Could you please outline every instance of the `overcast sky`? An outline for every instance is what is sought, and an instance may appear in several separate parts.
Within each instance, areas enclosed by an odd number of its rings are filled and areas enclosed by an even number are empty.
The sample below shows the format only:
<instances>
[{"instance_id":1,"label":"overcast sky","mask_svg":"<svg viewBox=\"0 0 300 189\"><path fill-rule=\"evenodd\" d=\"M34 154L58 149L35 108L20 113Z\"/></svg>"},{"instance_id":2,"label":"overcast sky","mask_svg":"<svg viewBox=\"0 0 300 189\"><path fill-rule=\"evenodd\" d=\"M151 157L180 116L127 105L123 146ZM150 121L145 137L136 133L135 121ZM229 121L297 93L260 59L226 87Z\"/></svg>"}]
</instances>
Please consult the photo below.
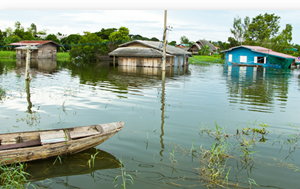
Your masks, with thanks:
<instances>
[{"instance_id":1,"label":"overcast sky","mask_svg":"<svg viewBox=\"0 0 300 189\"><path fill-rule=\"evenodd\" d=\"M168 10L167 13L167 25L173 28L168 34L168 41L175 41L180 42L180 36L187 36L191 41L196 41L200 39L205 39L215 41L227 41L228 37L232 36L230 30L232 27L234 18L238 16L242 18L248 16L252 18L260 14L266 13L270 14L274 13L281 17L280 22L280 32L284 29L286 24L292 24L293 30L293 38L292 43L300 44L300 10L291 10L294 9L299 9L300 5L293 0L288 0L280 4L268 0L252 1L250 6L246 7L240 3L245 1L212 1L203 4L193 0L185 1L180 1L180 4L173 1L160 1L156 0L144 2L145 1L113 1L109 3L100 3L100 1L87 0L80 4L74 4L73 1L58 1L56 0L44 2L35 0L33 1L26 1L16 0L11 2L7 1L1 2L0 9L0 29L4 30L8 27L14 28L14 23L19 20L25 29L35 22L38 30L48 29L48 34L59 32L63 34L73 34L77 33L81 34L85 31L95 32L101 30L101 28L118 28L122 26L129 28L131 34L138 34L150 38L155 37L161 40L163 35L164 13L164 9ZM263 11L263 7L268 8ZM290 5L294 2L294 6Z\"/></svg>"}]
</instances>

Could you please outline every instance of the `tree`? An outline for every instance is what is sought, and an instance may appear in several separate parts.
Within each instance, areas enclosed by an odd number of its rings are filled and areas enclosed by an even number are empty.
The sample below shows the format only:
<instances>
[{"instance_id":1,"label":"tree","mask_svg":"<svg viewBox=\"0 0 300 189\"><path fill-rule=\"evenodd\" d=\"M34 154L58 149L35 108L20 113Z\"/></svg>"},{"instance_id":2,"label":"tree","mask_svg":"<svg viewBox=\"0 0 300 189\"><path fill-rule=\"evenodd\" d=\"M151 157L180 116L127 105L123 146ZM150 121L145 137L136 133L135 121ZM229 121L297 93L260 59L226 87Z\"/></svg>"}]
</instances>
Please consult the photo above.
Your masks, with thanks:
<instances>
[{"instance_id":1,"label":"tree","mask_svg":"<svg viewBox=\"0 0 300 189\"><path fill-rule=\"evenodd\" d=\"M16 29L21 29L21 23L18 21L16 21L15 24Z\"/></svg>"},{"instance_id":2,"label":"tree","mask_svg":"<svg viewBox=\"0 0 300 189\"><path fill-rule=\"evenodd\" d=\"M50 31L48 29L44 29L42 30L37 32L37 34L43 35L47 35L47 31Z\"/></svg>"},{"instance_id":3,"label":"tree","mask_svg":"<svg viewBox=\"0 0 300 189\"><path fill-rule=\"evenodd\" d=\"M125 27L121 26L118 30L119 31L113 32L109 35L109 39L110 43L108 45L109 50L112 51L117 48L118 44L120 44L126 42L130 40L129 33L129 29Z\"/></svg>"},{"instance_id":4,"label":"tree","mask_svg":"<svg viewBox=\"0 0 300 189\"><path fill-rule=\"evenodd\" d=\"M118 30L119 31L113 32L109 35L109 39L111 42L118 43L122 43L129 40L130 39L129 36L129 29L125 27L121 26Z\"/></svg>"},{"instance_id":5,"label":"tree","mask_svg":"<svg viewBox=\"0 0 300 189\"><path fill-rule=\"evenodd\" d=\"M262 42L267 41L272 38L276 35L280 27L279 25L279 21L280 17L275 15L276 14L270 14L266 13L263 15L261 14L252 19L252 22L250 23L248 28L247 39L251 41L255 41Z\"/></svg>"},{"instance_id":6,"label":"tree","mask_svg":"<svg viewBox=\"0 0 300 189\"><path fill-rule=\"evenodd\" d=\"M6 49L9 50L10 49L9 44L12 43L21 41L21 38L18 36L14 35L10 35L3 39L4 46L6 46Z\"/></svg>"},{"instance_id":7,"label":"tree","mask_svg":"<svg viewBox=\"0 0 300 189\"><path fill-rule=\"evenodd\" d=\"M80 59L84 62L81 63L86 63L90 64L99 61L101 55L103 55L107 53L107 48L106 43L108 42L104 40L99 37L94 33L86 32L84 32L84 35L80 38L79 43L81 45L74 46L70 51L70 57L74 59Z\"/></svg>"},{"instance_id":8,"label":"tree","mask_svg":"<svg viewBox=\"0 0 300 189\"><path fill-rule=\"evenodd\" d=\"M176 46L176 44L177 46L176 41L172 41L168 43L168 44L172 46Z\"/></svg>"},{"instance_id":9,"label":"tree","mask_svg":"<svg viewBox=\"0 0 300 189\"><path fill-rule=\"evenodd\" d=\"M66 37L61 39L61 44L63 45L66 50L69 50L73 48L71 47L79 43L80 39L81 39L81 35L77 34L70 34L70 35Z\"/></svg>"},{"instance_id":10,"label":"tree","mask_svg":"<svg viewBox=\"0 0 300 189\"><path fill-rule=\"evenodd\" d=\"M50 40L59 44L61 42L57 39L56 35L52 34L50 34L46 36L45 40Z\"/></svg>"},{"instance_id":11,"label":"tree","mask_svg":"<svg viewBox=\"0 0 300 189\"><path fill-rule=\"evenodd\" d=\"M30 26L30 30L33 36L37 33L37 28L35 24L33 22Z\"/></svg>"},{"instance_id":12,"label":"tree","mask_svg":"<svg viewBox=\"0 0 300 189\"><path fill-rule=\"evenodd\" d=\"M204 46L200 49L198 53L201 55L209 55L210 51L210 47L207 45Z\"/></svg>"},{"instance_id":13,"label":"tree","mask_svg":"<svg viewBox=\"0 0 300 189\"><path fill-rule=\"evenodd\" d=\"M106 29L102 28L101 31L97 32L94 33L99 37L100 37L104 40L109 40L109 38L110 34L117 31L117 28L108 28Z\"/></svg>"},{"instance_id":14,"label":"tree","mask_svg":"<svg viewBox=\"0 0 300 189\"><path fill-rule=\"evenodd\" d=\"M180 43L183 44L189 44L189 40L186 36L182 36L181 38L180 36Z\"/></svg>"},{"instance_id":15,"label":"tree","mask_svg":"<svg viewBox=\"0 0 300 189\"><path fill-rule=\"evenodd\" d=\"M233 34L236 41L238 41L238 42L241 46L243 42L244 41L246 36L248 36L248 29L250 21L250 18L248 16L244 19L244 23L242 23L242 20L238 15L237 18L234 18L233 27L233 29L230 29L231 33Z\"/></svg>"},{"instance_id":16,"label":"tree","mask_svg":"<svg viewBox=\"0 0 300 189\"><path fill-rule=\"evenodd\" d=\"M231 37L228 38L229 46L230 47L232 47L239 46L239 42L235 39Z\"/></svg>"},{"instance_id":17,"label":"tree","mask_svg":"<svg viewBox=\"0 0 300 189\"><path fill-rule=\"evenodd\" d=\"M149 40L152 41L158 41L160 40L155 37L153 37Z\"/></svg>"}]
</instances>

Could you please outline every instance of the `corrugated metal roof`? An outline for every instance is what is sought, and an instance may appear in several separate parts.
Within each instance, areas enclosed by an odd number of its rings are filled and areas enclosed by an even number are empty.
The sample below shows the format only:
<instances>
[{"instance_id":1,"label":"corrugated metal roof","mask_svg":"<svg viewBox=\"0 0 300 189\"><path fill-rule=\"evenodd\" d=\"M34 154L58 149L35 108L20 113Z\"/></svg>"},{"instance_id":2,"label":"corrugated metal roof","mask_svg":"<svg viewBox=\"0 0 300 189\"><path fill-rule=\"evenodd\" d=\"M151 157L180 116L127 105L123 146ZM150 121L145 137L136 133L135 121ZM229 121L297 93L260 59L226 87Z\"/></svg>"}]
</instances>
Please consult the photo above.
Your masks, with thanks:
<instances>
[{"instance_id":1,"label":"corrugated metal roof","mask_svg":"<svg viewBox=\"0 0 300 189\"><path fill-rule=\"evenodd\" d=\"M108 54L111 56L129 56L146 57L144 56L151 57L162 57L163 55L163 53L161 51L151 48L132 47L131 47L120 47ZM167 54L167 56L172 56L168 54Z\"/></svg>"},{"instance_id":2,"label":"corrugated metal roof","mask_svg":"<svg viewBox=\"0 0 300 189\"><path fill-rule=\"evenodd\" d=\"M161 44L162 44L161 42L153 41L136 40L132 41L119 45L119 47L125 47L130 44L135 43L137 43L145 45L147 47L148 47L163 51L162 50L162 46L160 49ZM191 53L183 50L179 48L168 45L166 47L166 53L168 53L174 55L183 55L188 54L186 55L191 55Z\"/></svg>"},{"instance_id":3,"label":"corrugated metal roof","mask_svg":"<svg viewBox=\"0 0 300 189\"><path fill-rule=\"evenodd\" d=\"M41 46L48 43L53 43L58 46L63 46L61 45L56 43L50 40L46 40L48 41L22 41L9 44L9 45L18 46L27 46L28 44L36 46Z\"/></svg>"},{"instance_id":4,"label":"corrugated metal roof","mask_svg":"<svg viewBox=\"0 0 300 189\"><path fill-rule=\"evenodd\" d=\"M253 51L265 54L268 54L284 58L296 59L298 57L296 57L282 53L280 53L264 47L256 46L240 45L242 46L239 46L233 47L227 50L221 51L223 52L227 52L237 48L241 48L242 47L247 48Z\"/></svg>"}]
</instances>

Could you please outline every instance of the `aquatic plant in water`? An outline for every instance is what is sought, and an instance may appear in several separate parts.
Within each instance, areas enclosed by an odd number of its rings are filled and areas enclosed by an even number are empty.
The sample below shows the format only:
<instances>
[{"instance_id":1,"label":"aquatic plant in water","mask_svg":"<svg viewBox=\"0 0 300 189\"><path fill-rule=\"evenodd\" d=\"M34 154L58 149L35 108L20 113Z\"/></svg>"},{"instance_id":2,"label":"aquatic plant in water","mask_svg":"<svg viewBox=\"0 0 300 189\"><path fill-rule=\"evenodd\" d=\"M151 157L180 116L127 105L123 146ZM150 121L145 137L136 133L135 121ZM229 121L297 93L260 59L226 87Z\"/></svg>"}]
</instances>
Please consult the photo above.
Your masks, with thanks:
<instances>
[{"instance_id":1,"label":"aquatic plant in water","mask_svg":"<svg viewBox=\"0 0 300 189\"><path fill-rule=\"evenodd\" d=\"M0 162L0 171L1 175L0 176L0 180L1 188L26 188L32 184L29 181L28 183L27 177L30 176L29 173L25 172L25 164L23 163L15 163L8 165L4 164ZM33 185L32 186L35 188Z\"/></svg>"},{"instance_id":2,"label":"aquatic plant in water","mask_svg":"<svg viewBox=\"0 0 300 189\"><path fill-rule=\"evenodd\" d=\"M121 171L121 172L120 176L118 173L114 180L113 183L120 177L122 177L122 183L121 185L123 189L126 189L126 185L128 185L130 184L126 181L130 181L130 182L132 185L134 181L132 176L131 175L126 173L126 169L125 169L121 158L119 161L120 169L119 171L118 169L118 172ZM117 183L114 187L118 186L118 185Z\"/></svg>"}]
</instances>

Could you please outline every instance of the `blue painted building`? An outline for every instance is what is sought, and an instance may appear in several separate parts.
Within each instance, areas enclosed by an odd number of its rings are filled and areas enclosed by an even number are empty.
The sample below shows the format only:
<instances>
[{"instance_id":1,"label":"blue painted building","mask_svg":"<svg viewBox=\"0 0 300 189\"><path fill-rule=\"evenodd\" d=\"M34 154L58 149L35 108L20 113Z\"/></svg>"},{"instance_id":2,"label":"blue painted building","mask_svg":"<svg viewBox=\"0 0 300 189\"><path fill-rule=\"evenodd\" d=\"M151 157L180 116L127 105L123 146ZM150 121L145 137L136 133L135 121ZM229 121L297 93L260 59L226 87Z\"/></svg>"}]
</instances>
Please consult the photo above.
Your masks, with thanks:
<instances>
[{"instance_id":1,"label":"blue painted building","mask_svg":"<svg viewBox=\"0 0 300 189\"><path fill-rule=\"evenodd\" d=\"M281 53L273 51L270 49L258 46L247 46L243 45L241 46L233 47L227 50L222 51L220 52L225 52L225 64L230 65L234 65L259 66L266 67L285 68L289 68L291 64L295 64L296 57Z\"/></svg>"}]
</instances>

